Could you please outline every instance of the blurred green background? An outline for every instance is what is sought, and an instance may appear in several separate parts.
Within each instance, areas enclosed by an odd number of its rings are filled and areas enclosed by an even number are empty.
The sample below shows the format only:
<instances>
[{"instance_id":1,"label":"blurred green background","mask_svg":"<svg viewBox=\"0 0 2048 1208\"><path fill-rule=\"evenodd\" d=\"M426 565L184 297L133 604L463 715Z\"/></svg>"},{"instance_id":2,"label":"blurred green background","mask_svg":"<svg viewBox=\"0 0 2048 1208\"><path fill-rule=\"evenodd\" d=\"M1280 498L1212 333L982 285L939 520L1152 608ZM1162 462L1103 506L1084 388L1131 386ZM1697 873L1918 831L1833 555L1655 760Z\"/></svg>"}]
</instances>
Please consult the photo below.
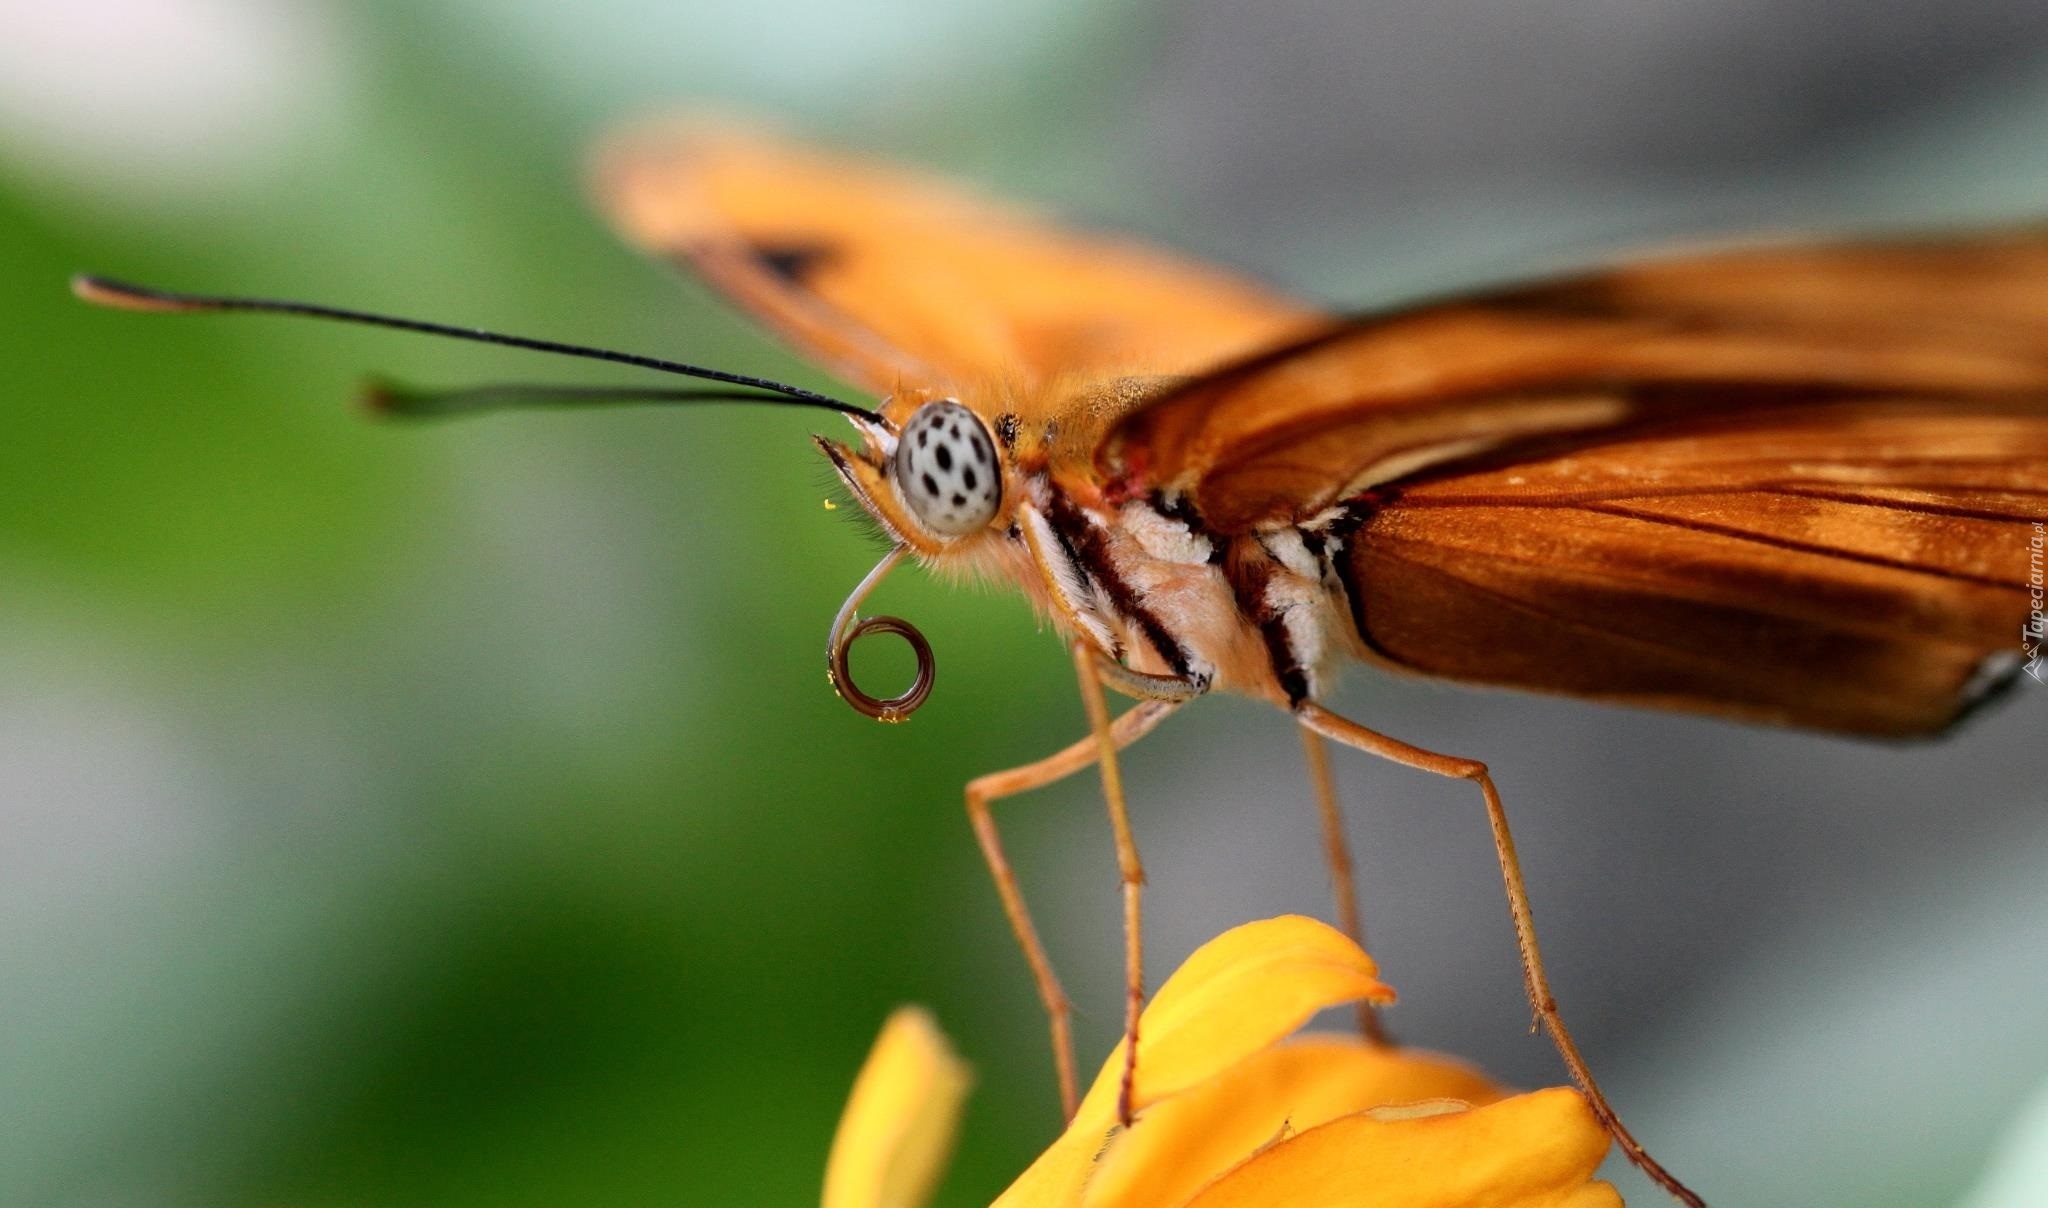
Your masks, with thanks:
<instances>
[{"instance_id":1,"label":"blurred green background","mask_svg":"<svg viewBox=\"0 0 2048 1208\"><path fill-rule=\"evenodd\" d=\"M80 269L195 289L281 294L673 356L832 388L708 296L616 244L582 199L580 160L608 124L671 103L769 110L826 138L939 165L1103 222L1132 226L1351 306L1526 271L1634 243L1750 230L1947 222L2048 212L2048 18L2036 3L1731 5L1544 3L1223 4L766 0L758 5L0 1L0 883L0 1205L785 1205L812 1201L840 1100L877 1025L897 1001L930 1003L980 1073L947 1203L985 1203L1049 1136L1055 1109L1038 1013L958 808L967 777L1038 756L1080 731L1065 658L1018 602L897 575L876 602L924 626L940 655L940 689L909 727L874 727L832 698L819 666L827 622L874 553L824 498L809 415L720 409L529 415L433 426L375 424L347 404L365 369L423 382L636 380L504 352L267 319L140 318L74 305L62 283ZM2048 1120L2021 1107L2048 1078L2045 699L2036 687L1945 745L1890 748L1358 677L1341 704L1405 738L1490 759L1507 789L1567 1014L1652 1149L1719 1203L2028 1204L2013 1164L2048 1147ZM1560 1077L1546 1048L1528 1037L1482 824L1462 793L1346 763L1377 951L1405 999L1394 1026L1532 1084ZM1155 880L1154 978L1214 931L1257 914L1324 909L1311 817L1284 718L1222 700L1192 711L1130 760L1134 801ZM1000 816L1082 1010L1084 1068L1115 1034L1115 882L1096 798L1082 782L1013 804Z\"/></svg>"}]
</instances>

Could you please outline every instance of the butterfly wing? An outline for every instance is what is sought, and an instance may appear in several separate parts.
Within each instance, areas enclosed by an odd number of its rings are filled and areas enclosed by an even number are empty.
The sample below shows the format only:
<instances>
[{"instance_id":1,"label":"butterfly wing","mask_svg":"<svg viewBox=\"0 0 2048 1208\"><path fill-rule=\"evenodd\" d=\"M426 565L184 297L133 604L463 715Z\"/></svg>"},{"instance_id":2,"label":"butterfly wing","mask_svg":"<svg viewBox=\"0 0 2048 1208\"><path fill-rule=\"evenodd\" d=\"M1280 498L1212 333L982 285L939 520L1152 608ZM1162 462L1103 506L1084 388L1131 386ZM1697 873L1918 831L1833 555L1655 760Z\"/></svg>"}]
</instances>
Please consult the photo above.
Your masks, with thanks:
<instances>
[{"instance_id":1,"label":"butterfly wing","mask_svg":"<svg viewBox=\"0 0 2048 1208\"><path fill-rule=\"evenodd\" d=\"M1204 377L1122 422L1097 452L1124 492L1176 495L1221 533L1318 520L1345 537L1334 560L1359 635L1371 655L1402 668L1464 680L1862 733L1911 734L1938 731L2020 666L2038 522L2048 520L2048 239L2028 231L1952 242L1746 252L1673 261L1422 308L1365 323Z\"/></svg>"},{"instance_id":2,"label":"butterfly wing","mask_svg":"<svg viewBox=\"0 0 2048 1208\"><path fill-rule=\"evenodd\" d=\"M1575 440L1685 413L1777 407L1791 400L1919 393L1932 397L2039 390L2048 387L2048 234L2031 230L1958 241L1765 250L1657 262L1540 286L1447 302L1361 321L1208 375L1123 419L1097 448L1098 469L1129 492L1161 492L1188 500L1210 528L1228 533L1305 520L1361 490L1489 450L1512 457L1516 447L1568 447Z\"/></svg>"},{"instance_id":3,"label":"butterfly wing","mask_svg":"<svg viewBox=\"0 0 2048 1208\"><path fill-rule=\"evenodd\" d=\"M599 156L597 194L627 236L653 253L695 270L830 370L881 396L908 384L952 393L967 384L1002 380L1027 390L1053 380L1189 373L1328 323L1317 311L1246 281L1124 240L1071 231L946 183L864 159L835 155L732 126L671 124L626 135Z\"/></svg>"},{"instance_id":4,"label":"butterfly wing","mask_svg":"<svg viewBox=\"0 0 2048 1208\"><path fill-rule=\"evenodd\" d=\"M1357 631L1373 656L1408 669L1449 678L1851 732L1902 735L1939 731L2019 671L2042 522L2048 519L2048 398L1996 403L1912 398L1845 401L1677 421L1553 457L1437 476L1392 489L1384 506L1364 510L1338 561Z\"/></svg>"}]
</instances>

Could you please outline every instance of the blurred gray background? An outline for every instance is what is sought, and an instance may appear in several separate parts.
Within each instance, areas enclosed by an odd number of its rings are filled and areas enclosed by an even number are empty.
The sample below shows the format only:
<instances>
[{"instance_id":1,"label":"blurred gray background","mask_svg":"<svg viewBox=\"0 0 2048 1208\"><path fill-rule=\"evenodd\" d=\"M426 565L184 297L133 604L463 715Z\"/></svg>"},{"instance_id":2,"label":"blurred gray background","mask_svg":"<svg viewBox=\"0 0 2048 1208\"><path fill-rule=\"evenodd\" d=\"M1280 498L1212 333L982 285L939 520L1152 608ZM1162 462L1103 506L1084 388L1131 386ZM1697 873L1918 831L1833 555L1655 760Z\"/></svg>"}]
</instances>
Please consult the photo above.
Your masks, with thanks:
<instances>
[{"instance_id":1,"label":"blurred gray background","mask_svg":"<svg viewBox=\"0 0 2048 1208\"><path fill-rule=\"evenodd\" d=\"M75 268L368 306L661 353L825 385L709 297L618 249L580 200L581 154L615 120L674 103L769 111L824 138L946 168L1093 221L1127 226L1348 307L1522 275L1679 239L2010 220L2048 213L2048 8L2037 3L1473 2L1066 5L1005 0L661 4L0 1L0 289L10 330L0 383L14 437L0 455L0 1203L33 1205L795 1203L811 1198L844 1087L889 1003L930 1001L983 1077L946 1203L986 1202L1049 1135L1053 1101L1040 1021L958 807L969 774L1030 759L1080 733L1063 654L1021 608L898 576L877 602L926 626L943 666L935 703L907 728L872 727L829 698L815 662L829 617L870 551L822 510L803 418L717 412L529 417L402 431L366 425L343 405L360 369L449 382L578 375L501 354L252 321L145 321L73 308L60 283ZM1359 674L1336 703L1374 727L1493 765L1514 820L1561 1006L1637 1134L1716 1204L2034 1204L2020 1169L2048 1149L2048 988L2048 691L2034 684L1941 743L1874 745ZM1403 996L1391 1026L1530 1086L1561 1078L1548 1045L1530 1035L1484 820L1467 790L1340 756L1374 953ZM1223 699L1193 707L1128 757L1158 978L1205 937L1251 916L1327 909L1312 807L1286 718ZM1114 867L1096 793L1084 779L1004 806L1000 816L1082 1018L1084 1066L1114 1040L1118 981ZM1634 1201L1659 1202L1631 1170L1614 1171Z\"/></svg>"}]
</instances>

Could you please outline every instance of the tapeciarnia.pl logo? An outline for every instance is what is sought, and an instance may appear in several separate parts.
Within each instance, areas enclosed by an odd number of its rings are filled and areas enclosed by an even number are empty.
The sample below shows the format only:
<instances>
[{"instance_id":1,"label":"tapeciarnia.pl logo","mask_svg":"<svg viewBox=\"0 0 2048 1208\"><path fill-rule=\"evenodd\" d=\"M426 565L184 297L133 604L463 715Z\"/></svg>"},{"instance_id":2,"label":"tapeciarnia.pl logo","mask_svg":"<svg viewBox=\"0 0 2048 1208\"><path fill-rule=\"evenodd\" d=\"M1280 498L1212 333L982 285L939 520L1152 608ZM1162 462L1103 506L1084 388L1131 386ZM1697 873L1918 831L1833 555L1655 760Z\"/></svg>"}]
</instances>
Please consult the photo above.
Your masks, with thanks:
<instances>
[{"instance_id":1,"label":"tapeciarnia.pl logo","mask_svg":"<svg viewBox=\"0 0 2048 1208\"><path fill-rule=\"evenodd\" d=\"M2044 581L2044 549L2048 549L2048 522L2033 522L2029 553L2030 612L2022 628L2021 653L2025 660L2024 671L2038 682L2048 682L2048 667L2044 667L2043 650L2044 638L2048 638L2048 608L2044 608Z\"/></svg>"}]
</instances>

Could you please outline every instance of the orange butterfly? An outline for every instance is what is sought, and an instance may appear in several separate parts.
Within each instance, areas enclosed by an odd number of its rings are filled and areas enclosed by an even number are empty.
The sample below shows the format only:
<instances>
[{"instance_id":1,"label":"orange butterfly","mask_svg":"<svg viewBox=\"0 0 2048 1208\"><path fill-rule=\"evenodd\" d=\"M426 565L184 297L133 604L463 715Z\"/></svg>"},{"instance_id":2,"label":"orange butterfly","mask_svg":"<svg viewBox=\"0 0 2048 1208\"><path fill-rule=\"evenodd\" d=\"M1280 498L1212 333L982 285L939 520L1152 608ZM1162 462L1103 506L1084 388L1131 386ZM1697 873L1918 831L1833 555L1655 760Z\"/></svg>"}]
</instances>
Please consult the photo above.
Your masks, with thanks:
<instances>
[{"instance_id":1,"label":"orange butterfly","mask_svg":"<svg viewBox=\"0 0 2048 1208\"><path fill-rule=\"evenodd\" d=\"M1069 638L1092 735L1036 763L979 778L966 789L971 818L1050 1019L1062 1098L1075 1104L1065 1000L991 821L991 803L1098 764L1117 838L1127 942L1125 1122L1138 1063L1142 870L1126 816L1115 754L1189 699L1220 689L1268 699L1299 719L1325 824L1342 923L1356 936L1357 913L1322 739L1477 785L1490 818L1532 1005L1574 1077L1630 1158L1686 1203L1700 1202L1645 1153L1609 1108L1556 1012L1501 802L1483 763L1421 750L1334 714L1318 703L1334 666L1346 656L1439 676L1859 734L1938 732L2016 677L2029 609L2024 550L2031 523L2048 517L2048 231L2010 231L1946 240L1767 249L1666 260L1361 319L1342 319L1249 282L1115 238L1073 232L943 183L730 127L659 127L622 139L600 158L599 195L631 239L705 277L836 373L884 400L875 410L760 379L671 362L300 304L173 295L84 278L81 293L122 306L308 313L614 360L715 380L717 389L637 391L510 388L380 395L394 410L437 413L517 402L746 399L831 407L849 415L860 440L817 443L897 546L847 600L828 651L835 687L863 713L896 721L921 704L933 682L930 647L905 621L856 615L861 598L905 555L1016 584ZM879 700L855 685L845 662L853 641L875 631L904 636L918 653L918 679L903 696ZM1112 721L1104 684L1140 701Z\"/></svg>"}]
</instances>

